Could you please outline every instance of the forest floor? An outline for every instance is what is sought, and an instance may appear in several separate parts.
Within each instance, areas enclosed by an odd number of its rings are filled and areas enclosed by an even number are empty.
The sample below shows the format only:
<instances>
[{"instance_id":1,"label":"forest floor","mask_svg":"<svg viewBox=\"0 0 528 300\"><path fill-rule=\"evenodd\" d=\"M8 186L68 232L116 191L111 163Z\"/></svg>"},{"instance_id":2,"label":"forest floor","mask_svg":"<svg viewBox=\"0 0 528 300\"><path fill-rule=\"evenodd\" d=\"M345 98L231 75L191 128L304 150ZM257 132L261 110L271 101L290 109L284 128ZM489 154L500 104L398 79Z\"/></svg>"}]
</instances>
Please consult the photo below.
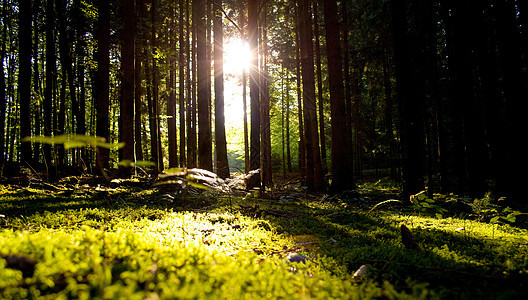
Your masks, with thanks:
<instances>
[{"instance_id":1,"label":"forest floor","mask_svg":"<svg viewBox=\"0 0 528 300\"><path fill-rule=\"evenodd\" d=\"M528 299L528 236L526 216L521 212L501 207L492 198L470 199L441 195L429 198L422 194L416 196L413 203L398 200L398 185L388 180L361 182L356 190L337 196L311 195L297 183L282 182L277 188L264 192L183 192L173 180L161 185L142 179L115 181L109 185L101 185L92 177L68 177L52 184L30 178L15 178L0 184L0 299L36 298L153 299L309 299Z\"/></svg>"}]
</instances>

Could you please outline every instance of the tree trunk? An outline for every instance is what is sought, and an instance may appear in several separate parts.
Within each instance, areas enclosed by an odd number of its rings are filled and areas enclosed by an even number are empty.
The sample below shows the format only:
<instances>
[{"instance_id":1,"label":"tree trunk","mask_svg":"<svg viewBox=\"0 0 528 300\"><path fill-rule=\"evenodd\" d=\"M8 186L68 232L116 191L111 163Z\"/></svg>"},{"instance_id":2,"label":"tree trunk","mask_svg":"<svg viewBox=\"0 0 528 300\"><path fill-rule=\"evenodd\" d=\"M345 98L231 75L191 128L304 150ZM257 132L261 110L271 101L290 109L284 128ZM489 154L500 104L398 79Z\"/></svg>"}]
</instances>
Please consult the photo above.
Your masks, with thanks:
<instances>
[{"instance_id":1,"label":"tree trunk","mask_svg":"<svg viewBox=\"0 0 528 300\"><path fill-rule=\"evenodd\" d=\"M169 95L167 103L167 112L168 142L169 164L169 168L174 168L178 166L178 154L177 133L176 110L176 93L175 89L176 69L176 54L171 53L168 58L169 62L169 79L167 83L167 88ZM176 36L175 32L176 28L174 20L175 16L174 3L169 4L170 8L169 19L171 20L168 35L170 49L176 49Z\"/></svg>"},{"instance_id":2,"label":"tree trunk","mask_svg":"<svg viewBox=\"0 0 528 300\"><path fill-rule=\"evenodd\" d=\"M159 117L159 103L158 98L159 94L158 85L158 76L157 57L159 49L158 48L156 35L157 23L157 0L153 0L151 10L151 54L152 66L150 77L151 75L151 95L149 112L151 140L151 149L152 159L156 166L159 172L163 171L163 159L161 155L160 140Z\"/></svg>"},{"instance_id":3,"label":"tree trunk","mask_svg":"<svg viewBox=\"0 0 528 300\"><path fill-rule=\"evenodd\" d=\"M185 14L184 2L183 0L179 0L179 67L179 116L180 148L180 166L186 166L186 145L185 126L186 122L185 113L186 108L185 103L185 97L186 93L185 90L186 60L185 56L187 55L186 46L187 45L186 40L184 37L184 12Z\"/></svg>"},{"instance_id":4,"label":"tree trunk","mask_svg":"<svg viewBox=\"0 0 528 300\"><path fill-rule=\"evenodd\" d=\"M321 166L319 145L318 138L316 104L315 88L314 65L312 20L311 7L308 0L302 0L301 7L301 57L302 71L303 93L303 106L305 130L306 162L306 184L310 190L318 191L322 189L324 185Z\"/></svg>"},{"instance_id":5,"label":"tree trunk","mask_svg":"<svg viewBox=\"0 0 528 300\"><path fill-rule=\"evenodd\" d=\"M515 1L509 0L496 1L494 5L496 21L497 39L499 58L499 64L502 70L503 76L503 87L505 102L505 106L509 149L507 166L512 166L513 164L524 165L526 161L518 134L518 129L527 127L523 123L523 110L520 104L524 102L524 97L528 93L526 69L521 69L521 55L519 30L516 21ZM511 191L507 195L520 203L524 197L521 193L522 181L521 177L510 171L508 174L508 179L503 181L504 187L501 189Z\"/></svg>"},{"instance_id":6,"label":"tree trunk","mask_svg":"<svg viewBox=\"0 0 528 300\"><path fill-rule=\"evenodd\" d=\"M5 64L6 51L7 25L2 21L2 36L1 38L3 42L1 46L0 53L0 177L2 174L3 166L6 160L5 151L5 139L6 117L7 98L6 87L6 82L4 66ZM1 16L2 20L4 20L6 15L6 11L7 1L3 0Z\"/></svg>"},{"instance_id":7,"label":"tree trunk","mask_svg":"<svg viewBox=\"0 0 528 300\"><path fill-rule=\"evenodd\" d=\"M247 73L244 67L242 70L241 82L242 88L243 116L244 144L244 171L246 174L250 171L249 148L249 134L248 130L247 109ZM238 4L239 6L239 24L241 39L245 41L246 37L244 31L246 20L243 0L239 0Z\"/></svg>"},{"instance_id":8,"label":"tree trunk","mask_svg":"<svg viewBox=\"0 0 528 300\"><path fill-rule=\"evenodd\" d=\"M230 176L227 152L227 145L225 129L224 102L223 56L223 37L222 14L221 8L222 4L222 0L214 0L214 16L213 20L214 26L214 77L215 99L215 139L218 176L225 179Z\"/></svg>"},{"instance_id":9,"label":"tree trunk","mask_svg":"<svg viewBox=\"0 0 528 300\"><path fill-rule=\"evenodd\" d=\"M301 19L300 10L298 5L296 9L295 20L296 28L295 32L296 40L296 86L297 90L298 116L299 133L298 150L298 159L299 171L301 178L305 179L306 173L306 162L305 139L303 116L302 91L301 86L301 46L300 35Z\"/></svg>"},{"instance_id":10,"label":"tree trunk","mask_svg":"<svg viewBox=\"0 0 528 300\"><path fill-rule=\"evenodd\" d=\"M110 62L109 58L110 46L110 6L108 1L102 0L98 0L97 4L99 13L98 23L96 35L97 42L97 64L96 79L94 84L95 96L95 105L97 114L96 131L96 135L105 138L108 142L109 138L109 70ZM107 168L109 165L109 150L105 148L97 148L97 155L96 164L99 169Z\"/></svg>"},{"instance_id":11,"label":"tree trunk","mask_svg":"<svg viewBox=\"0 0 528 300\"><path fill-rule=\"evenodd\" d=\"M323 86L322 73L321 51L320 46L319 19L319 15L318 2L314 0L313 8L314 6L314 32L315 40L316 62L317 87L318 97L318 106L319 128L319 135L321 150L321 161L323 175L327 173L326 137L325 133L324 110Z\"/></svg>"},{"instance_id":12,"label":"tree trunk","mask_svg":"<svg viewBox=\"0 0 528 300\"><path fill-rule=\"evenodd\" d=\"M31 25L32 17L31 0L21 0L19 4L19 68L18 85L20 104L20 138L31 136L31 122L30 113L31 91L31 70L32 30ZM30 143L26 143L22 145L21 160L24 164L32 160L32 147Z\"/></svg>"},{"instance_id":13,"label":"tree trunk","mask_svg":"<svg viewBox=\"0 0 528 300\"><path fill-rule=\"evenodd\" d=\"M262 34L261 58L262 62L261 71L261 136L261 144L262 148L261 157L261 178L263 187L269 187L273 184L272 175L271 146L270 112L269 76L267 66L268 48L268 44L266 16L267 12L266 7L263 7L261 16L262 24L261 28Z\"/></svg>"},{"instance_id":14,"label":"tree trunk","mask_svg":"<svg viewBox=\"0 0 528 300\"><path fill-rule=\"evenodd\" d=\"M209 88L210 72L208 72L207 48L205 14L206 0L198 0L192 2L196 15L193 15L193 19L196 24L197 42L197 93L198 115L198 166L203 169L213 171L212 160L212 152L210 108L209 104L210 92Z\"/></svg>"},{"instance_id":15,"label":"tree trunk","mask_svg":"<svg viewBox=\"0 0 528 300\"><path fill-rule=\"evenodd\" d=\"M145 47L144 28L140 28L137 24L142 21L145 16L143 0L136 0L136 31L134 67L134 131L135 153L135 160L140 161L144 160L142 142L142 96L143 92L142 83L144 79L142 76L142 65L145 58L143 56L143 50L139 47Z\"/></svg>"},{"instance_id":16,"label":"tree trunk","mask_svg":"<svg viewBox=\"0 0 528 300\"><path fill-rule=\"evenodd\" d=\"M75 132L80 135L84 135L86 132L86 122L85 118L86 112L86 98L85 75L85 62L86 56L84 48L86 47L85 39L86 29L84 14L81 7L81 0L74 0L75 20L76 42L75 50L77 58L77 84L79 88L78 105L77 113L76 117L77 125ZM79 156L78 162L84 169L89 163L85 147L78 150Z\"/></svg>"},{"instance_id":17,"label":"tree trunk","mask_svg":"<svg viewBox=\"0 0 528 300\"><path fill-rule=\"evenodd\" d=\"M324 12L328 62L331 120L331 169L332 175L331 192L337 193L354 188L354 183L351 171L352 164L350 158L350 150L346 141L343 137L343 133L351 128L346 128L346 111L345 98L343 86L343 77L342 60L339 33L339 25L337 17L337 5L336 0L324 0Z\"/></svg>"},{"instance_id":18,"label":"tree trunk","mask_svg":"<svg viewBox=\"0 0 528 300\"><path fill-rule=\"evenodd\" d=\"M189 102L188 109L188 144L187 153L188 163L188 167L192 168L197 166L197 145L196 118L197 120L196 111L196 90L197 70L196 51L197 33L196 22L192 21L192 44L189 50L189 64L192 60L192 79L189 83L190 96L188 98ZM192 17L194 21L196 17L196 5L192 3Z\"/></svg>"},{"instance_id":19,"label":"tree trunk","mask_svg":"<svg viewBox=\"0 0 528 300\"><path fill-rule=\"evenodd\" d=\"M402 150L403 192L405 197L418 193L424 189L423 174L424 176L423 163L424 153L423 144L424 136L421 101L415 89L417 85L417 74L410 56L410 51L408 43L406 9L402 0L392 0L392 15L394 46L394 52L396 69L397 91L398 102L400 113L400 126Z\"/></svg>"},{"instance_id":20,"label":"tree trunk","mask_svg":"<svg viewBox=\"0 0 528 300\"><path fill-rule=\"evenodd\" d=\"M250 61L249 77L250 89L251 121L250 144L250 168L252 172L260 169L260 106L259 92L258 47L258 0L248 0L248 39L251 56ZM260 174L253 174L248 180L247 185L247 189L260 188L261 186Z\"/></svg>"},{"instance_id":21,"label":"tree trunk","mask_svg":"<svg viewBox=\"0 0 528 300\"><path fill-rule=\"evenodd\" d=\"M123 29L122 36L121 59L122 78L121 87L120 109L119 128L120 141L126 143L121 150L121 159L124 160L134 161L134 105L135 101L134 94L134 73L135 69L134 65L135 41L135 26L136 22L135 11L135 5L134 1L126 0L121 0L122 18Z\"/></svg>"}]
</instances>

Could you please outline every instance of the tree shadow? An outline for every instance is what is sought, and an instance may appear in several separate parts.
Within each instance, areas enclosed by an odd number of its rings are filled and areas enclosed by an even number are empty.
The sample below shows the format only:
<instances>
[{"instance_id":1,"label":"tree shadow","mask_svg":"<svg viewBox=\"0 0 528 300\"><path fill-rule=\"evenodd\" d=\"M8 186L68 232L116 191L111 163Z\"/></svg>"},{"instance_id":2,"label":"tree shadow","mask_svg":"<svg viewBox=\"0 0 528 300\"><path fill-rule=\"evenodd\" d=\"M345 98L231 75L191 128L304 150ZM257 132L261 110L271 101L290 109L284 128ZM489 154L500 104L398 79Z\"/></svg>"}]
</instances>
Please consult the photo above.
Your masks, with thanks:
<instances>
[{"instance_id":1,"label":"tree shadow","mask_svg":"<svg viewBox=\"0 0 528 300\"><path fill-rule=\"evenodd\" d=\"M300 251L318 257L329 257L348 270L350 276L362 265L367 265L369 270L369 278L381 284L386 281L410 291L422 282L440 293L442 297L457 299L477 298L481 299L516 298L527 295L526 287L528 283L528 252L525 245L517 245L518 248L505 253L504 248L498 247L497 241L462 234L456 231L450 232L439 229L413 229L415 239L419 242L421 250L406 249L401 243L400 222L377 215L331 207L324 208L312 205L308 202L282 203L278 201L254 201L252 212L242 208L239 212L251 217L257 216L270 222L277 230L295 238L297 236L309 235L317 237L317 247L304 247L299 243ZM518 263L514 267L513 259Z\"/></svg>"}]
</instances>

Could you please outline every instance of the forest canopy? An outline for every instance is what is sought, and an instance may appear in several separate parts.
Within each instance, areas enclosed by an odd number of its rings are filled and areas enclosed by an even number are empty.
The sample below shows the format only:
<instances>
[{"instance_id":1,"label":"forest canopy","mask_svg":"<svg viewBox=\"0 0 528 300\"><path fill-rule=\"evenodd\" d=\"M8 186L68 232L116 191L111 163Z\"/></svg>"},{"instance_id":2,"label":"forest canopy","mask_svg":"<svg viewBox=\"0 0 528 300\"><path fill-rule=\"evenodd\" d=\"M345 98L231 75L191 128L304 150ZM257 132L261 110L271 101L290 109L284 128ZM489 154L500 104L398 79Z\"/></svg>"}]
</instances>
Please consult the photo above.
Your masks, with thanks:
<instances>
[{"instance_id":1,"label":"forest canopy","mask_svg":"<svg viewBox=\"0 0 528 300\"><path fill-rule=\"evenodd\" d=\"M50 181L69 174L88 173L130 175L138 170L120 162L136 162L153 175L175 167L198 168L213 171L225 179L233 172L248 173L247 188L273 187L273 174L300 174L304 185L311 191L343 192L354 188L356 178L373 175L401 179L404 197L424 191L450 193L479 197L488 192L519 202L521 181L514 169L522 169L525 155L521 154L521 98L528 94L527 59L528 32L524 1L510 0L487 1L361 0L272 0L173 0L1 0L0 19L0 168L4 177L12 176L21 165L44 171ZM93 138L101 143L87 143L87 136Z\"/></svg>"}]
</instances>

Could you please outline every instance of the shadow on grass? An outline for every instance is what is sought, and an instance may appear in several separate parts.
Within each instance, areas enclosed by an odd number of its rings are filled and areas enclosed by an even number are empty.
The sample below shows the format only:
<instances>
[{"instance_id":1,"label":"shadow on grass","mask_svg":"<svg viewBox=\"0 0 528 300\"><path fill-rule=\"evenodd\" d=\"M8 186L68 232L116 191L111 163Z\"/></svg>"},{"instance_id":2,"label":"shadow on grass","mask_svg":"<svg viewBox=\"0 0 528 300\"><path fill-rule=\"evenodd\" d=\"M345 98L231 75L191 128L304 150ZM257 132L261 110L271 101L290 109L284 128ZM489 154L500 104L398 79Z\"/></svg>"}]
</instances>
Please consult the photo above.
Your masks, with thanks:
<instances>
[{"instance_id":1,"label":"shadow on grass","mask_svg":"<svg viewBox=\"0 0 528 300\"><path fill-rule=\"evenodd\" d=\"M312 235L318 238L318 248L300 249L312 255L319 255L333 258L338 263L345 266L351 275L362 265L367 265L369 270L369 278L381 282L386 280L397 286L412 290L414 285L427 282L429 287L447 298L454 299L475 298L479 299L518 298L526 298L528 281L528 250L525 245L507 243L495 239L472 236L452 230L451 232L434 228L413 230L416 239L421 245L421 251L406 249L401 243L400 228L401 220L392 219L383 213L373 214L333 207L322 208L309 202L300 202L284 204L265 200L255 200L252 207L259 206L258 210L248 211L241 208L241 213L266 219L280 231L292 236Z\"/></svg>"}]
</instances>

